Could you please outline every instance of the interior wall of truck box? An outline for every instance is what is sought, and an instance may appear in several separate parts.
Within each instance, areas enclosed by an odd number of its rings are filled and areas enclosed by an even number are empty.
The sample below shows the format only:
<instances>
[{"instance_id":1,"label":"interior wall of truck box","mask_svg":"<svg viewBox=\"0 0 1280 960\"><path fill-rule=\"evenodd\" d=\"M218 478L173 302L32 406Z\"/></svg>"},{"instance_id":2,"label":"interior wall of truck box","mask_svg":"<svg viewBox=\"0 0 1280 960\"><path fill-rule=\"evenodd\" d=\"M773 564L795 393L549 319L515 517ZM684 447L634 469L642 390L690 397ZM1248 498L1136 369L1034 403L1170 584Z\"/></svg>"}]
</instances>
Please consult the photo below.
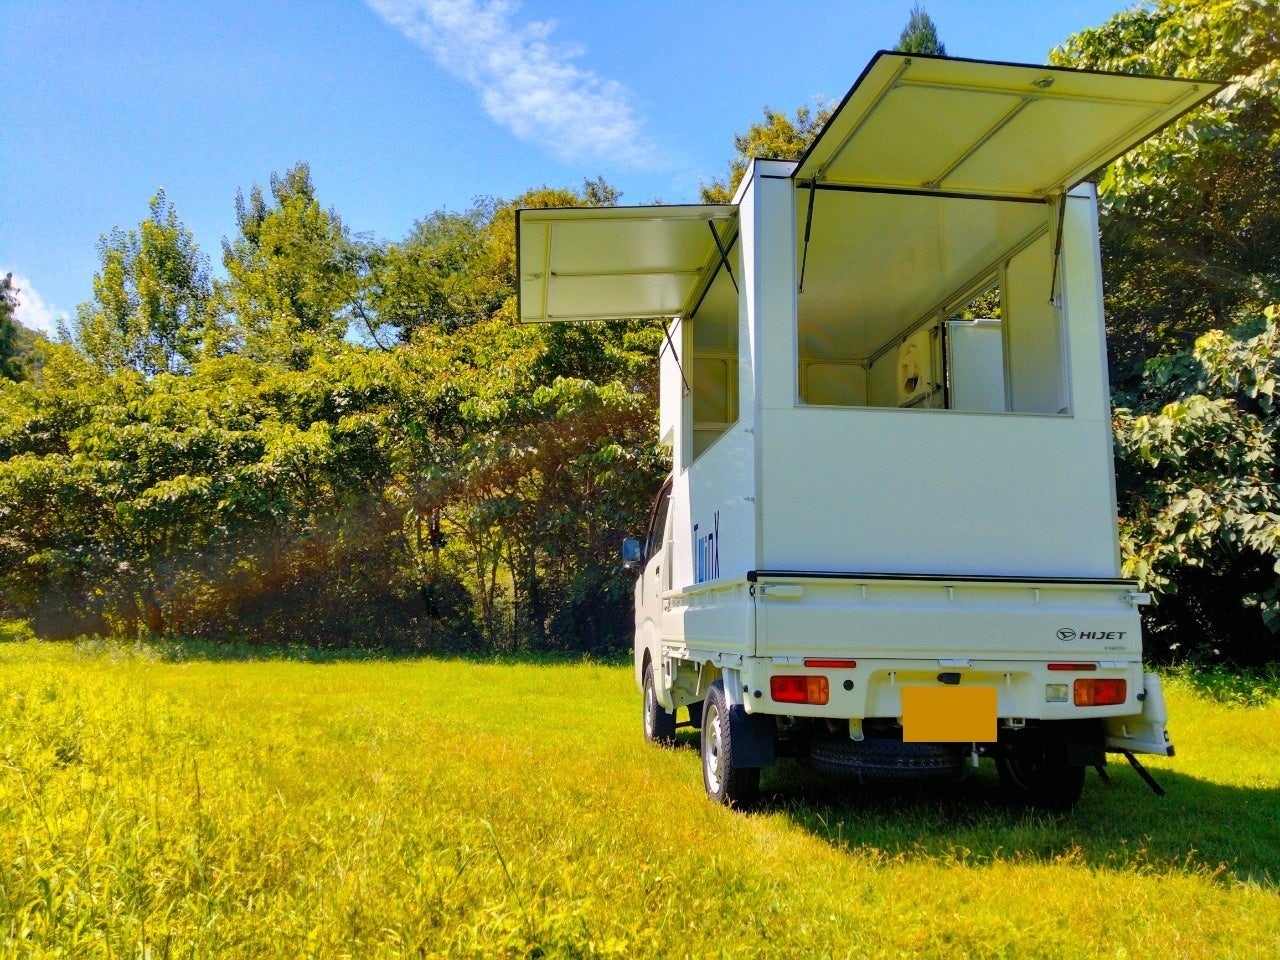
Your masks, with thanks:
<instances>
[{"instance_id":1,"label":"interior wall of truck box","mask_svg":"<svg viewBox=\"0 0 1280 960\"><path fill-rule=\"evenodd\" d=\"M802 279L797 296L797 378L799 403L816 406L944 408L1019 413L1066 413L1069 407L1065 358L1059 312L1051 302L1055 207L1050 203L849 191L819 191L811 215L798 223L797 252ZM993 343L992 328L945 327L975 296L993 287L1001 321L1000 362L974 363L973 343ZM955 363L949 353L953 341L969 359ZM977 407L952 398L983 397ZM797 201L808 202L803 187Z\"/></svg>"},{"instance_id":2,"label":"interior wall of truck box","mask_svg":"<svg viewBox=\"0 0 1280 960\"><path fill-rule=\"evenodd\" d=\"M690 385L689 408L691 462L697 460L739 417L738 388L739 318L739 294L729 270L722 265L718 270L702 301L685 326L687 366L686 373Z\"/></svg>"},{"instance_id":3,"label":"interior wall of truck box","mask_svg":"<svg viewBox=\"0 0 1280 960\"><path fill-rule=\"evenodd\" d=\"M1047 231L1010 259L1005 269L1005 347L1010 407L1015 412L1052 414L1069 412L1070 404L1066 359L1060 309L1053 302L1054 231Z\"/></svg>"}]
</instances>

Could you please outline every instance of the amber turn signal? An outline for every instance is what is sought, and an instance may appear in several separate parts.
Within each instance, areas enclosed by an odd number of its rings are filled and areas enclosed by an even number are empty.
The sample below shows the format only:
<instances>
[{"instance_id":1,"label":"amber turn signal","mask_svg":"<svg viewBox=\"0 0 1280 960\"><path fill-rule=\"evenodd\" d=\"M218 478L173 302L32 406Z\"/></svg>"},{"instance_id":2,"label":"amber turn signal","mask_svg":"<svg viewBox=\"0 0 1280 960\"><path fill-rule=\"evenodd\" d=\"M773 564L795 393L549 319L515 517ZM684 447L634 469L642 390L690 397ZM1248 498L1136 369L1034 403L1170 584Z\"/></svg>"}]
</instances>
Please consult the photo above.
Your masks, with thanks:
<instances>
[{"instance_id":1,"label":"amber turn signal","mask_svg":"<svg viewBox=\"0 0 1280 960\"><path fill-rule=\"evenodd\" d=\"M770 691L773 700L777 702L823 705L829 702L829 685L826 676L808 675L781 675L770 677Z\"/></svg>"},{"instance_id":2,"label":"amber turn signal","mask_svg":"<svg viewBox=\"0 0 1280 960\"><path fill-rule=\"evenodd\" d=\"M1082 678L1074 681L1073 690L1073 697L1075 706L1100 706L1121 704L1125 702L1127 694L1127 682L1123 679L1101 678Z\"/></svg>"}]
</instances>

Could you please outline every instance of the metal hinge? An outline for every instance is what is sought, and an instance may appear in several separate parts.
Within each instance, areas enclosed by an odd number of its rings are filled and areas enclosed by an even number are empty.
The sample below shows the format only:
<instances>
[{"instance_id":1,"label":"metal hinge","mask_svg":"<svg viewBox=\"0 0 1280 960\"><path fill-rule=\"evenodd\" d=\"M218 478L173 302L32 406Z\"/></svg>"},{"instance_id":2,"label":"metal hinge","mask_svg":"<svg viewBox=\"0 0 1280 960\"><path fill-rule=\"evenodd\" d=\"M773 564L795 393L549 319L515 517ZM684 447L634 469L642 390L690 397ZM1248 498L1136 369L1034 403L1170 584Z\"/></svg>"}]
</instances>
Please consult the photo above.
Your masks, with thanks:
<instances>
[{"instance_id":1,"label":"metal hinge","mask_svg":"<svg viewBox=\"0 0 1280 960\"><path fill-rule=\"evenodd\" d=\"M777 598L797 598L802 597L804 592L803 587L798 585L782 584L772 584L759 586L759 593L766 596Z\"/></svg>"}]
</instances>

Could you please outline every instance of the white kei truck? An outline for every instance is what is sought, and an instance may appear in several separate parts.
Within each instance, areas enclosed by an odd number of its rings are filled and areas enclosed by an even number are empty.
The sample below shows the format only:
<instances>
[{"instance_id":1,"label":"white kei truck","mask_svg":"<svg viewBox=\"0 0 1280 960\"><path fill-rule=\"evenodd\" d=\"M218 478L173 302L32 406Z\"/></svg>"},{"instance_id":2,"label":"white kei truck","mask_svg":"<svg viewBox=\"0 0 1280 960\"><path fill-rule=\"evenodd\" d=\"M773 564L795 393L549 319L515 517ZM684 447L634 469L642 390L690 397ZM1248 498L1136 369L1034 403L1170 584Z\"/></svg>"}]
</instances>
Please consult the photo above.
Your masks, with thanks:
<instances>
[{"instance_id":1,"label":"white kei truck","mask_svg":"<svg viewBox=\"0 0 1280 960\"><path fill-rule=\"evenodd\" d=\"M1069 809L1080 797L1085 771L1120 752L1154 785L1133 754L1173 755L1159 678L1143 669L1139 607L1150 599L1121 577L1094 173L1220 89L1213 83L883 52L876 55L800 161L754 160L729 204L521 210L518 215L519 312L526 323L661 317L668 322L660 369L660 435L674 466L652 510L646 537L623 544L624 562L637 571L635 663L646 739L671 744L681 707L700 729L705 792L717 802L746 806L758 797L761 772L781 756L804 756L820 771L884 779L957 778L984 756L995 760L1005 789L1022 802L1049 809Z\"/></svg>"}]
</instances>

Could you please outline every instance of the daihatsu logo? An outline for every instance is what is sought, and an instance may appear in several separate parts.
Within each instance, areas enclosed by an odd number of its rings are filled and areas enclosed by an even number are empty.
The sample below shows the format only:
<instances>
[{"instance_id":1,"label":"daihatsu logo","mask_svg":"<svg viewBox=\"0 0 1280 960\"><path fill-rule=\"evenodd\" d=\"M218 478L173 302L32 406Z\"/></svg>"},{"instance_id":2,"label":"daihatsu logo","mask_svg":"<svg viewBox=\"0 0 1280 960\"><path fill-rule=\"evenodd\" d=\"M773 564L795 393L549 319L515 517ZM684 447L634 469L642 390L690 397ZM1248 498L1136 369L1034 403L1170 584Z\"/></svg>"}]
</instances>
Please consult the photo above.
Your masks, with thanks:
<instances>
[{"instance_id":1,"label":"daihatsu logo","mask_svg":"<svg viewBox=\"0 0 1280 960\"><path fill-rule=\"evenodd\" d=\"M1061 628L1057 630L1057 636L1059 640L1066 641L1074 640L1077 636L1076 630L1069 628Z\"/></svg>"}]
</instances>

